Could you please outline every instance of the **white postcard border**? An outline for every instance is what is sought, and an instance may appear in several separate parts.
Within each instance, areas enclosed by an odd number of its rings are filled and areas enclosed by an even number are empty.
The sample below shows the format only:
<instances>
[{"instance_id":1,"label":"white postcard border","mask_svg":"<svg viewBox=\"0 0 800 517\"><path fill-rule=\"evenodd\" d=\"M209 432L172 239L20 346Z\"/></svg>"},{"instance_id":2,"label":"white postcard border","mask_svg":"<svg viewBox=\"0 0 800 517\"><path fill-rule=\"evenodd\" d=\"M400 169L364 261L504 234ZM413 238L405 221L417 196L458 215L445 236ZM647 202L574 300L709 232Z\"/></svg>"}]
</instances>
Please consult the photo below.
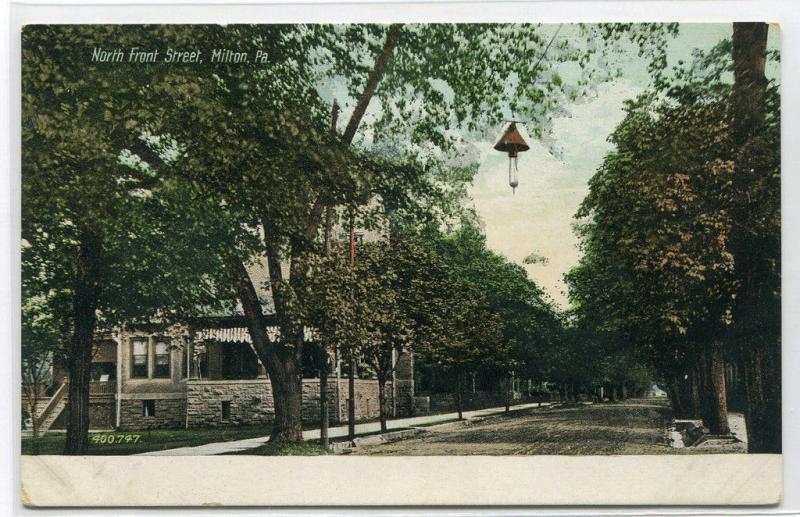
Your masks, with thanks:
<instances>
[{"instance_id":1,"label":"white postcard border","mask_svg":"<svg viewBox=\"0 0 800 517\"><path fill-rule=\"evenodd\" d=\"M365 458L343 457L305 458L231 457L140 458L130 457L19 457L19 366L19 287L5 285L1 303L8 322L0 334L7 346L1 375L9 382L1 407L9 417L4 425L4 457L11 456L12 474L5 479L13 493L24 487L22 501L50 507L58 496L70 496L58 505L164 505L215 503L242 505L431 504L492 504L473 501L490 497L488 486L507 489L493 504L565 504L713 505L728 504L773 504L780 497L783 457L767 455L630 456L622 457L512 457ZM387 3L367 6L362 3L327 5L320 9L307 5L201 5L197 3L133 5L116 2L75 2L70 5L13 4L10 28L10 80L2 90L10 100L4 145L2 164L17 172L19 164L19 29L23 23L139 23L268 22L309 20L320 21L384 21L397 19L423 21L620 21L665 20L704 22L768 19L782 24L783 83L794 84L798 79L799 3L766 0L759 2L724 1L586 2L508 2L487 7L486 3ZM783 181L784 217L784 451L787 486L798 481L800 417L796 409L800 394L800 380L791 373L800 365L799 322L787 317L798 311L800 270L792 236L800 221L800 208L793 198L800 192L799 148L787 144L798 139L798 88L784 88L782 102L784 117ZM2 186L4 222L2 244L17 247L19 172ZM760 512L800 512L800 499L789 492L780 507L762 508ZM5 278L18 279L18 259L8 255L1 265ZM367 495L378 481L394 502L375 502L382 495ZM438 501L418 502L435 487L439 488ZM150 503L133 495L138 487L150 490ZM276 497L279 487L302 482L283 497ZM698 513L698 509L687 509L660 513ZM365 497L353 503L354 489ZM181 477L175 484L164 480Z\"/></svg>"}]
</instances>

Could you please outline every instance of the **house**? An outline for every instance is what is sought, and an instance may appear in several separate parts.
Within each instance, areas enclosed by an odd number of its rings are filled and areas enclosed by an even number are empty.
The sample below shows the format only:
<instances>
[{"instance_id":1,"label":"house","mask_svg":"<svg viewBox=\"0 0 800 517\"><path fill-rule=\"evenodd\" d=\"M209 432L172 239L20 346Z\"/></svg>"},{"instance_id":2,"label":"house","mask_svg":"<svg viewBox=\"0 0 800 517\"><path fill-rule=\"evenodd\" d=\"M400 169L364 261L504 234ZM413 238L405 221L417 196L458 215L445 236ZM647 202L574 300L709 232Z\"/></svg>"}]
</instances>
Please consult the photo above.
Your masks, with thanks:
<instances>
[{"instance_id":1,"label":"house","mask_svg":"<svg viewBox=\"0 0 800 517\"><path fill-rule=\"evenodd\" d=\"M90 428L124 430L162 428L191 428L270 423L274 416L274 405L267 371L253 349L242 311L238 308L230 313L210 316L172 325L150 324L100 333L96 336L90 393ZM395 355L396 366L393 377L386 385L387 405L392 416L411 416L414 411L413 358L408 354ZM67 372L62 364L53 365L52 384L48 391L49 398L37 403L37 415L40 431L66 427ZM306 328L302 386L302 417L305 422L318 422L320 403L318 369L314 363L318 348L312 329ZM328 380L329 415L332 423L346 422L348 411L348 379L337 350L328 351L334 367ZM378 383L365 369L356 367L354 403L357 421L379 417ZM273 314L266 261L255 261L248 269L266 314ZM267 316L267 330L271 339L275 339L278 330L273 316Z\"/></svg>"},{"instance_id":2,"label":"house","mask_svg":"<svg viewBox=\"0 0 800 517\"><path fill-rule=\"evenodd\" d=\"M162 428L196 428L250 424L269 424L273 419L274 409L270 383L266 370L255 354L242 316L197 319L185 324L162 327L151 325L99 334L95 346L90 393L90 428L127 430ZM408 354L399 354L393 379L387 383L387 405L392 416L410 416L413 412L413 358ZM317 422L319 418L319 379L313 360L317 346L309 328L305 333L307 352L303 366L302 395L302 415L304 422ZM66 417L66 371L56 362L53 371L52 395L38 415L42 430L64 428ZM334 368L328 380L329 415L333 424L347 420L347 377L343 373L342 362L334 349L331 357ZM355 382L355 407L358 421L379 417L378 384L374 378L357 378ZM268 333L274 338L277 328L268 326Z\"/></svg>"}]
</instances>

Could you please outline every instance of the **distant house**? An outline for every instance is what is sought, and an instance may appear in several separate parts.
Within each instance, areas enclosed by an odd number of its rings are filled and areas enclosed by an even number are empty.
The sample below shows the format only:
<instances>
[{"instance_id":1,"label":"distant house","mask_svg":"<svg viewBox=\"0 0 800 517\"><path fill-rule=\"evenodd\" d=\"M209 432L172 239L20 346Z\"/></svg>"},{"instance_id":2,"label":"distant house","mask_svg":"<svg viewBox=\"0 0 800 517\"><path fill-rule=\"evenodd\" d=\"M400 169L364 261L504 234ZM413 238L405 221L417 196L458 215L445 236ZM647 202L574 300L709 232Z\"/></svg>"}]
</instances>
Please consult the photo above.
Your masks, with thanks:
<instances>
[{"instance_id":1,"label":"distant house","mask_svg":"<svg viewBox=\"0 0 800 517\"><path fill-rule=\"evenodd\" d=\"M660 388L659 388L657 384L652 384L652 386L645 391L644 396L649 398L650 397L666 397L667 393Z\"/></svg>"}]
</instances>

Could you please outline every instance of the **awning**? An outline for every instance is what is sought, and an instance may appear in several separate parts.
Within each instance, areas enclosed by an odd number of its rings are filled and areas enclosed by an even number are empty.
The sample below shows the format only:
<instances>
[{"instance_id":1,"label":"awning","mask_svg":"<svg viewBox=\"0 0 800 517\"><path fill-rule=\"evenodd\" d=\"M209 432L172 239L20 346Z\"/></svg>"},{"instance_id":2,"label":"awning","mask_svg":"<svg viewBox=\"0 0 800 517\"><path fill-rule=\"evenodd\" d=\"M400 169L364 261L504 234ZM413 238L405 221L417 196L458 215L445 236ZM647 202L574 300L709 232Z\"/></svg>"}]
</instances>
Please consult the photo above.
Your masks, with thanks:
<instances>
[{"instance_id":1,"label":"awning","mask_svg":"<svg viewBox=\"0 0 800 517\"><path fill-rule=\"evenodd\" d=\"M213 340L221 342L241 342L252 343L248 329L243 327L235 327L233 328L206 328L198 330L196 334L195 340ZM316 333L314 329L304 325L303 333L305 342L316 341ZM280 329L276 326L270 326L266 328L268 337L274 343L280 335Z\"/></svg>"}]
</instances>

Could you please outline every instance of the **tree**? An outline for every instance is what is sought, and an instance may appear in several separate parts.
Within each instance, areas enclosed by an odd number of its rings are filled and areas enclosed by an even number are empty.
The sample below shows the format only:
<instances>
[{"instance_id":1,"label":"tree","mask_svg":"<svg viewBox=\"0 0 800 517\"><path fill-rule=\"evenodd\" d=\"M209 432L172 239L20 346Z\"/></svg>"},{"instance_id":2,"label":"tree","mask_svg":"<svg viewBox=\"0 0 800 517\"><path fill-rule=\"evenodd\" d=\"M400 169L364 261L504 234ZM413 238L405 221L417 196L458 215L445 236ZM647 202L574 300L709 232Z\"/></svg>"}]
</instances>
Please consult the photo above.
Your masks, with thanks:
<instances>
[{"instance_id":1,"label":"tree","mask_svg":"<svg viewBox=\"0 0 800 517\"><path fill-rule=\"evenodd\" d=\"M431 273L437 269L430 251L418 243L409 240L393 239L392 240L365 244L360 248L358 264L355 271L357 281L361 283L357 298L363 299L368 308L366 319L369 335L360 348L360 356L376 375L378 381L381 430L386 431L387 410L385 386L395 368L397 359L402 355L413 351L416 344L428 339L424 325L424 314L428 309L428 297L434 289L435 276Z\"/></svg>"},{"instance_id":2,"label":"tree","mask_svg":"<svg viewBox=\"0 0 800 517\"><path fill-rule=\"evenodd\" d=\"M744 373L747 404L745 412L749 452L781 453L781 392L780 331L781 321L780 290L780 120L777 97L777 86L765 77L768 25L764 23L734 23L732 52L734 81L732 96L733 112L732 131L733 157L732 194L729 209L735 223L731 229L730 248L735 265L737 282L736 301L733 308L734 330L737 351Z\"/></svg>"},{"instance_id":3,"label":"tree","mask_svg":"<svg viewBox=\"0 0 800 517\"><path fill-rule=\"evenodd\" d=\"M479 228L466 219L459 230L439 241L438 248L452 271L452 275L476 287L487 298L491 310L503 321L503 339L508 348L508 354L501 368L505 376L509 377L513 371L524 373L539 380L545 380L548 366L546 360L548 350L558 347L562 338L563 324L555 308L540 287L527 277L526 271L519 265L488 249L485 237Z\"/></svg>"},{"instance_id":4,"label":"tree","mask_svg":"<svg viewBox=\"0 0 800 517\"><path fill-rule=\"evenodd\" d=\"M685 98L660 103L647 96L628 106L629 114L611 137L618 149L607 156L603 166L590 183L591 192L583 204L581 215L593 217L583 229L586 253L582 263L598 262L584 275L572 274L573 300L581 304L581 309L595 318L607 313L609 330L621 330L640 342L673 345L680 342L690 347L690 361L702 360L705 366L702 371L710 395L702 415L714 434L728 433L723 367L722 341L729 317L731 298L732 263L725 244L730 222L727 213L718 210L724 190L718 188L727 180L725 171L711 165L724 153L724 104L695 95L695 100L687 102ZM672 337L664 341L659 335ZM588 275L599 275L588 281Z\"/></svg>"},{"instance_id":5,"label":"tree","mask_svg":"<svg viewBox=\"0 0 800 517\"><path fill-rule=\"evenodd\" d=\"M487 301L477 289L468 285L464 280L450 277L447 281L447 290L429 301L430 312L425 327L428 339L416 344L419 354L429 363L456 377L456 401L459 420L463 418L463 390L467 372L480 366L500 366L504 362L507 351L502 340L502 322L498 316L490 311Z\"/></svg>"},{"instance_id":6,"label":"tree","mask_svg":"<svg viewBox=\"0 0 800 517\"><path fill-rule=\"evenodd\" d=\"M732 336L741 361L754 350L742 336L753 336L752 322L760 321L759 339L777 350L779 323L778 295L779 219L777 92L774 86L751 96L768 114L759 130L757 161L764 175L743 189L756 167L740 175L734 164L749 152L736 142L737 91L724 78L731 69L731 42L723 41L707 54L697 53L694 66L676 70L674 80L656 95L628 104L628 116L611 137L618 149L609 155L593 181L580 215L592 217L582 229L585 253L580 267L569 274L570 295L580 311L603 323L601 328L622 330L636 343L639 356L650 361L667 382L676 411L701 416L713 433L724 433L728 431L724 382L724 349ZM748 259L735 258L743 253L762 261L760 287L741 280L742 267L747 271ZM756 298L760 313L741 309ZM778 371L774 353L768 371Z\"/></svg>"},{"instance_id":7,"label":"tree","mask_svg":"<svg viewBox=\"0 0 800 517\"><path fill-rule=\"evenodd\" d=\"M369 315L364 303L367 299L356 297L357 283L354 270L350 266L349 252L341 241L337 246L332 246L331 253L322 255L311 254L305 259L309 261L309 274L305 280L300 298L303 302L303 314L305 321L314 326L320 343L321 353L326 356L332 350L352 364L358 356L361 344L367 341L369 334L367 319ZM323 366L320 370L320 379L328 371ZM325 383L320 382L320 391L322 395ZM351 369L350 378L355 374Z\"/></svg>"},{"instance_id":8,"label":"tree","mask_svg":"<svg viewBox=\"0 0 800 517\"><path fill-rule=\"evenodd\" d=\"M37 409L37 403L40 397L44 396L47 384L50 379L50 369L53 363L53 357L57 354L64 337L56 319L49 311L47 306L41 299L34 297L25 297L26 304L22 312L22 370L22 394L26 407L24 407L32 425L33 453L38 455L39 439L39 415Z\"/></svg>"},{"instance_id":9,"label":"tree","mask_svg":"<svg viewBox=\"0 0 800 517\"><path fill-rule=\"evenodd\" d=\"M40 299L60 329L68 329L64 352L69 378L66 454L83 454L88 446L90 367L96 326L112 326L157 317L164 318L215 305L224 298L209 281L210 272L219 270L218 251L200 254L197 249L211 250L216 243L225 244L228 231L224 220L206 218L208 208L191 185L164 182L139 156L157 156L165 152L145 129L162 111L149 85L165 80L166 68L149 69L134 63L92 63L86 50L102 46L125 48L156 43L169 29L150 30L144 27L84 26L28 26L23 33L22 50L22 269L25 318L33 318L46 309L25 302Z\"/></svg>"}]
</instances>

